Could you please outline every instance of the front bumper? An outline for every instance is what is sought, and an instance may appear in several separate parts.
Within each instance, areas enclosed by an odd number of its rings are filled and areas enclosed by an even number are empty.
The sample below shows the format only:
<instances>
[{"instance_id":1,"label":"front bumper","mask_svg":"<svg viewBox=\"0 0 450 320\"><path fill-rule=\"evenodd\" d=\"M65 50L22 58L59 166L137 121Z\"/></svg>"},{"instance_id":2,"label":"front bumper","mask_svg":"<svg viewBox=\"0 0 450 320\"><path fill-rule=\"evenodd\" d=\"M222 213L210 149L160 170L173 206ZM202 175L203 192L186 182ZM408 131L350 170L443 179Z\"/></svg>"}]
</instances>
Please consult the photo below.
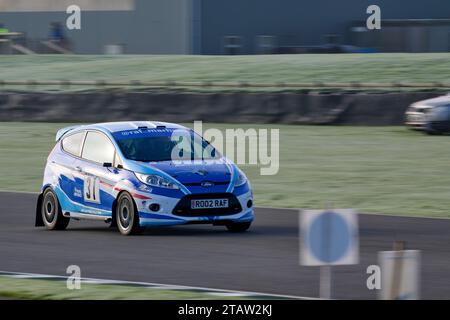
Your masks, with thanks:
<instances>
[{"instance_id":1,"label":"front bumper","mask_svg":"<svg viewBox=\"0 0 450 320\"><path fill-rule=\"evenodd\" d=\"M424 113L416 112L407 112L406 114L406 118L405 125L411 128L411 129L420 130L424 130L426 126L426 116Z\"/></svg>"},{"instance_id":2,"label":"front bumper","mask_svg":"<svg viewBox=\"0 0 450 320\"><path fill-rule=\"evenodd\" d=\"M228 193L229 198L235 200L231 202L230 210L221 209L201 210L202 212L195 214L190 210L186 210L185 204L187 199L180 199L151 194L151 199L142 200L135 199L140 218L140 226L147 226L174 225L200 223L220 224L220 222L248 222L254 219L253 205L248 209L248 201L253 202L253 196L251 191L241 195L237 196ZM186 198L211 198L211 194L196 194L183 197ZM158 204L161 208L156 212L149 210L151 204ZM213 195L213 197L225 197L225 193L221 195Z\"/></svg>"}]
</instances>

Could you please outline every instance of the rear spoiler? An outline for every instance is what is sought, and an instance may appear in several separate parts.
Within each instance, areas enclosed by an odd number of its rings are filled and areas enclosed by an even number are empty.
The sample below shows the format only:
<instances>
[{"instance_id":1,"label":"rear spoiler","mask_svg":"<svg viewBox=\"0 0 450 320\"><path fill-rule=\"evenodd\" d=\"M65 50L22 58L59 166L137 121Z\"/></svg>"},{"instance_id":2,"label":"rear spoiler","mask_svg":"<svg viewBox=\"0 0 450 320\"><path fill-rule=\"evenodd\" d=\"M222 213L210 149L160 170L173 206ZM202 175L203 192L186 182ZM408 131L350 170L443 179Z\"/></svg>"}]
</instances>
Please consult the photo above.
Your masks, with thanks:
<instances>
[{"instance_id":1,"label":"rear spoiler","mask_svg":"<svg viewBox=\"0 0 450 320\"><path fill-rule=\"evenodd\" d=\"M79 124L78 126L74 126L63 128L57 131L55 140L56 142L60 140L65 134L77 128L81 127Z\"/></svg>"}]
</instances>

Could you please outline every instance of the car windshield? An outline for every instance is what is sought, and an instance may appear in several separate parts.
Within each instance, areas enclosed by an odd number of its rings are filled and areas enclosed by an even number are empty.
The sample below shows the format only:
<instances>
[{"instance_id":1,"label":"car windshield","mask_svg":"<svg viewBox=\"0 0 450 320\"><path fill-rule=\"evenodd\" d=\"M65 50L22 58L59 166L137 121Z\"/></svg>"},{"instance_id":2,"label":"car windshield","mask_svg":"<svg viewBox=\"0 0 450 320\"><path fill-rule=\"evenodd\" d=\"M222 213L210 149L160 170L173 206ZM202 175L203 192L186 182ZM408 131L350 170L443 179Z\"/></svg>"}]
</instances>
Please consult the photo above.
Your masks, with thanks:
<instances>
[{"instance_id":1,"label":"car windshield","mask_svg":"<svg viewBox=\"0 0 450 320\"><path fill-rule=\"evenodd\" d=\"M174 131L168 130L158 132L146 132L132 133L125 136L120 135L120 138L116 139L119 147L126 158L132 160L146 162L177 161L175 160L196 160L217 159L221 157L219 153L214 147L201 137L193 132L185 130L178 130Z\"/></svg>"},{"instance_id":2,"label":"car windshield","mask_svg":"<svg viewBox=\"0 0 450 320\"><path fill-rule=\"evenodd\" d=\"M433 108L431 113L428 119L430 121L449 121L450 119L450 106L438 106Z\"/></svg>"}]
</instances>

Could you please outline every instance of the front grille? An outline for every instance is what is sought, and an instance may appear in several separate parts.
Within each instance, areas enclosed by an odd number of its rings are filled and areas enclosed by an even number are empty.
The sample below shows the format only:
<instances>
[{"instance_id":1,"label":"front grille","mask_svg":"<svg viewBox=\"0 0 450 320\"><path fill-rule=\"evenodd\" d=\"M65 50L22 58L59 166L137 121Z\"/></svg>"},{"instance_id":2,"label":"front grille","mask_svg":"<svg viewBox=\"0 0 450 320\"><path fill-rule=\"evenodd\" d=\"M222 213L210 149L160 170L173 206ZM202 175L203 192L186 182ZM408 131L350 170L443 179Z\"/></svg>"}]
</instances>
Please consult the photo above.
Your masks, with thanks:
<instances>
[{"instance_id":1,"label":"front grille","mask_svg":"<svg viewBox=\"0 0 450 320\"><path fill-rule=\"evenodd\" d=\"M227 193L209 193L207 194L201 194L187 195L180 200L172 212L174 215L191 217L212 216L221 216L232 215L241 212L242 208L237 198L233 194ZM227 208L205 209L191 209L191 201L196 199L228 199L229 207Z\"/></svg>"},{"instance_id":2,"label":"front grille","mask_svg":"<svg viewBox=\"0 0 450 320\"><path fill-rule=\"evenodd\" d=\"M229 181L222 181L220 182L212 182L215 186L222 185L227 185L231 182ZM201 186L202 182L196 182L194 183L182 183L186 186Z\"/></svg>"}]
</instances>

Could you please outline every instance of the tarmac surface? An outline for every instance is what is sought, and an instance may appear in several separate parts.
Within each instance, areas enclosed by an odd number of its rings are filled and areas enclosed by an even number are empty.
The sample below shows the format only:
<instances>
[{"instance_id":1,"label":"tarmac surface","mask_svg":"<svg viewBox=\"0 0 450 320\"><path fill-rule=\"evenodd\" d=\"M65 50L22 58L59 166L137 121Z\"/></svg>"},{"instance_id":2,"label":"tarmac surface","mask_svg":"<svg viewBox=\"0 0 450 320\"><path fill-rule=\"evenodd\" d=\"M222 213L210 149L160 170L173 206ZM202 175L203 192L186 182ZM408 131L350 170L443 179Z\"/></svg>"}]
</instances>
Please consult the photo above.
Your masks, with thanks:
<instances>
[{"instance_id":1,"label":"tarmac surface","mask_svg":"<svg viewBox=\"0 0 450 320\"><path fill-rule=\"evenodd\" d=\"M224 227L203 225L151 228L139 236L125 237L102 222L72 221L66 231L48 231L44 228L34 228L36 194L0 192L0 271L36 273L65 276L68 265L77 265L81 267L82 277L159 283L309 297L319 297L319 268L299 266L298 210L257 208L255 221L249 232L242 234L228 233ZM333 267L333 299L374 299L378 296L376 290L369 290L366 285L368 265L377 264L378 251L391 250L393 242L397 240L406 241L407 249L422 250L421 299L450 299L450 219L434 219L361 214L359 218L360 248L360 265Z\"/></svg>"}]
</instances>

